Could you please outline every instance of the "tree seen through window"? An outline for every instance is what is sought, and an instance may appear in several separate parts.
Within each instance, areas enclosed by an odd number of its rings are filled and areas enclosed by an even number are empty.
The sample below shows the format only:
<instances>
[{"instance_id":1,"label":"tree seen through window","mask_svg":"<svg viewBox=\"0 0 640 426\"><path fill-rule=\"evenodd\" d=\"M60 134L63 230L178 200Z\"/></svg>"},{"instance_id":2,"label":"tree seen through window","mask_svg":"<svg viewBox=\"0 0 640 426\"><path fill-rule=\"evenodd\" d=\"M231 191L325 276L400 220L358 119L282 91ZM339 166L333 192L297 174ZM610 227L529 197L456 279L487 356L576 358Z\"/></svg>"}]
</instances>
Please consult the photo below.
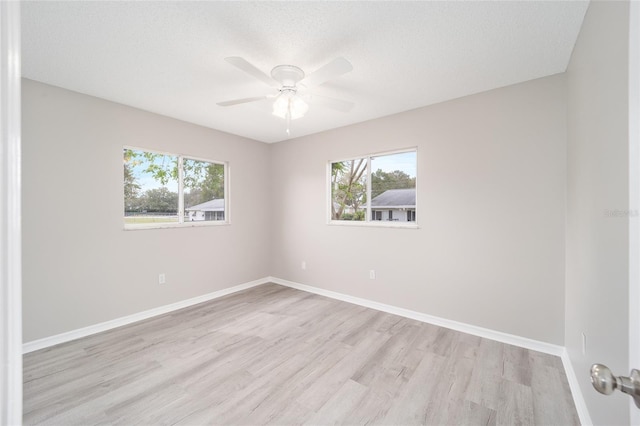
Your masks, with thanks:
<instances>
[{"instance_id":1,"label":"tree seen through window","mask_svg":"<svg viewBox=\"0 0 640 426\"><path fill-rule=\"evenodd\" d=\"M157 153L143 150L125 148L123 152L124 162L124 208L125 224L129 225L155 223L175 223L225 220L225 164L193 159L175 155Z\"/></svg>"}]
</instances>

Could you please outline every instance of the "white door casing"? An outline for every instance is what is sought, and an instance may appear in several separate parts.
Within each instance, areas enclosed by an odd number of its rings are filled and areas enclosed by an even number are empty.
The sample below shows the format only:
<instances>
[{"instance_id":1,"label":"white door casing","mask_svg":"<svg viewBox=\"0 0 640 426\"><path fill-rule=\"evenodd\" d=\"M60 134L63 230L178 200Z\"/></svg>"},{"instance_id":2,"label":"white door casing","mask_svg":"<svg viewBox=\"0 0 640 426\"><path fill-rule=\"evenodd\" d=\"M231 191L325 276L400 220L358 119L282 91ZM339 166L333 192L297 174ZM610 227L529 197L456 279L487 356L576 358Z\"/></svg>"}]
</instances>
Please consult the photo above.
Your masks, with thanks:
<instances>
[{"instance_id":1,"label":"white door casing","mask_svg":"<svg viewBox=\"0 0 640 426\"><path fill-rule=\"evenodd\" d=\"M0 425L20 425L22 421L22 331L21 276L21 225L20 221L21 189L20 155L21 151L21 89L20 21L20 1L0 1L0 245Z\"/></svg>"},{"instance_id":2,"label":"white door casing","mask_svg":"<svg viewBox=\"0 0 640 426\"><path fill-rule=\"evenodd\" d=\"M630 235L629 260L629 362L629 369L640 369L640 223L640 84L640 2L630 1L629 42L629 180L629 193L630 211L634 213L629 215L630 219L629 228ZM630 397L630 425L640 425L640 410Z\"/></svg>"}]
</instances>

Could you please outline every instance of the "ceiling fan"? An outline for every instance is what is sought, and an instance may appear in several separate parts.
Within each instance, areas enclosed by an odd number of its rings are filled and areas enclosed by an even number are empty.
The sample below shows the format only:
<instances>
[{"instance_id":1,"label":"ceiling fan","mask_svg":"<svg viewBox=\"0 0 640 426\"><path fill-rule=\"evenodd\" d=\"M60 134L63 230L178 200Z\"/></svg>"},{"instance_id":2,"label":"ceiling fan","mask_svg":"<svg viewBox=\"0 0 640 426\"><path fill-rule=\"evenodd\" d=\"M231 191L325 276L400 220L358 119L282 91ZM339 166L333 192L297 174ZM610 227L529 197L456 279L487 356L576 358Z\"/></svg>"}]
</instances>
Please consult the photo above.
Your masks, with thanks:
<instances>
[{"instance_id":1,"label":"ceiling fan","mask_svg":"<svg viewBox=\"0 0 640 426\"><path fill-rule=\"evenodd\" d=\"M217 103L217 105L225 107L241 104L260 101L267 99L275 99L273 103L273 115L287 120L287 133L289 133L289 121L303 117L309 108L308 103L315 103L344 112L350 111L354 105L352 102L313 94L306 92L306 90L320 85L352 70L353 68L350 62L342 57L335 59L309 75L305 75L304 71L299 67L291 65L279 65L273 68L269 76L241 57L228 57L224 60L261 81L278 92L273 94L232 100Z\"/></svg>"}]
</instances>

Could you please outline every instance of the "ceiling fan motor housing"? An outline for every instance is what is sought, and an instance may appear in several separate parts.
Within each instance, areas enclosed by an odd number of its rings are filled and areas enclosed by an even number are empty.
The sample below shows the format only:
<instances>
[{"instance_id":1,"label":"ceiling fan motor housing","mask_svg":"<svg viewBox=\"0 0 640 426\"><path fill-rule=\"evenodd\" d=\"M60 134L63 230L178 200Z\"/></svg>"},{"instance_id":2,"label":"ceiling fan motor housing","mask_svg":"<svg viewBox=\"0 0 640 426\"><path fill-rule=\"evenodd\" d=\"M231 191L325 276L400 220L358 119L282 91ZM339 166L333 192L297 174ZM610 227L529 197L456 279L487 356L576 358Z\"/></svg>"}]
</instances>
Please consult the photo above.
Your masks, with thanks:
<instances>
[{"instance_id":1,"label":"ceiling fan motor housing","mask_svg":"<svg viewBox=\"0 0 640 426\"><path fill-rule=\"evenodd\" d=\"M305 74L301 68L291 65L278 65L272 69L271 74L272 78L277 81L281 83L284 87L295 87L298 82L304 78Z\"/></svg>"}]
</instances>

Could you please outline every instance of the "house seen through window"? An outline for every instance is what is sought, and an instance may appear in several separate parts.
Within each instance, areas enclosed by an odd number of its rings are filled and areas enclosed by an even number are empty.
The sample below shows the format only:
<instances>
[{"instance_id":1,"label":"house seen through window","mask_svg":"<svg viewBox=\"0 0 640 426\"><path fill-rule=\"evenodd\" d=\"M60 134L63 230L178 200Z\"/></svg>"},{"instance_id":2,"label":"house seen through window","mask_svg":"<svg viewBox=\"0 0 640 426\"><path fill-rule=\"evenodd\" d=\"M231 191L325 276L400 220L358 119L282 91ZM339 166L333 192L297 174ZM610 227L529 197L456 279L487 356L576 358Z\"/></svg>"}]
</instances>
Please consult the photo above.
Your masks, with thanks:
<instances>
[{"instance_id":1,"label":"house seen through window","mask_svg":"<svg viewBox=\"0 0 640 426\"><path fill-rule=\"evenodd\" d=\"M182 156L131 148L123 148L124 166L124 222L126 228L151 227L172 224L194 224L206 222L227 222L226 181L226 163L189 158Z\"/></svg>"},{"instance_id":2,"label":"house seen through window","mask_svg":"<svg viewBox=\"0 0 640 426\"><path fill-rule=\"evenodd\" d=\"M375 155L338 162L332 162L330 166L331 172L330 178L331 192L331 221L386 222L393 222L399 224L416 222L416 180L417 154L415 150L410 151Z\"/></svg>"}]
</instances>

